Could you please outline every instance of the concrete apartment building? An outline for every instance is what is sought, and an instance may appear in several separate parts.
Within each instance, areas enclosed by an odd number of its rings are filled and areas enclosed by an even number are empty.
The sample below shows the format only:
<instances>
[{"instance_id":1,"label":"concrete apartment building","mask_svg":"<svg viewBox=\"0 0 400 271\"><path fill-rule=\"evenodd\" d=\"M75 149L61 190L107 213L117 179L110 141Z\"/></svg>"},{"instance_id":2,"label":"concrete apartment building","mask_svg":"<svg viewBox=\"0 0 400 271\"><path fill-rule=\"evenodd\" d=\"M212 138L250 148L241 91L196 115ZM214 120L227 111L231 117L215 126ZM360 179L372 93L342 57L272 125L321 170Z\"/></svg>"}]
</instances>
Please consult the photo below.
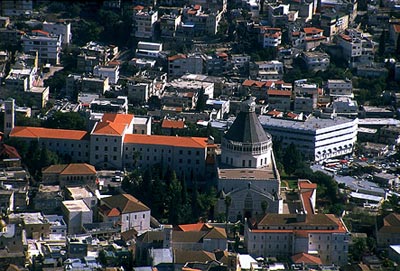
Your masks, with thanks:
<instances>
[{"instance_id":1,"label":"concrete apartment building","mask_svg":"<svg viewBox=\"0 0 400 271\"><path fill-rule=\"evenodd\" d=\"M93 75L102 78L106 78L106 76L109 80L109 83L113 85L117 84L119 79L119 65L111 66L100 66L98 65L93 68Z\"/></svg>"},{"instance_id":2,"label":"concrete apartment building","mask_svg":"<svg viewBox=\"0 0 400 271\"><path fill-rule=\"evenodd\" d=\"M61 44L61 35L52 35L48 32L41 30L32 30L31 34L25 34L22 38L22 45L24 53L28 53L33 50L38 51L38 58L40 64L44 64L48 63L51 64L56 65L60 63Z\"/></svg>"},{"instance_id":3,"label":"concrete apartment building","mask_svg":"<svg viewBox=\"0 0 400 271\"><path fill-rule=\"evenodd\" d=\"M161 55L161 51L163 50L163 46L162 43L156 43L139 41L137 47L136 51L136 55L137 57L150 58L159 58Z\"/></svg>"},{"instance_id":4,"label":"concrete apartment building","mask_svg":"<svg viewBox=\"0 0 400 271\"><path fill-rule=\"evenodd\" d=\"M176 34L176 32L181 22L181 15L171 14L165 14L160 17L160 22L161 38L166 39L171 39L175 38Z\"/></svg>"},{"instance_id":5,"label":"concrete apartment building","mask_svg":"<svg viewBox=\"0 0 400 271\"><path fill-rule=\"evenodd\" d=\"M64 22L58 21L60 22L48 22L44 21L42 27L43 25L43 30L53 35L57 36L61 35L61 41L62 45L66 45L70 44L72 39L71 28L71 23Z\"/></svg>"},{"instance_id":6,"label":"concrete apartment building","mask_svg":"<svg viewBox=\"0 0 400 271\"><path fill-rule=\"evenodd\" d=\"M9 17L25 15L29 15L32 13L33 9L33 1L31 0L26 0L22 1L18 0L9 0L5 1L1 1L0 5L1 15L4 16L9 16Z\"/></svg>"},{"instance_id":7,"label":"concrete apartment building","mask_svg":"<svg viewBox=\"0 0 400 271\"><path fill-rule=\"evenodd\" d=\"M328 67L330 64L330 57L327 53L315 51L313 52L302 52L301 57L304 61L308 70L311 71L317 72L318 71L325 71Z\"/></svg>"},{"instance_id":8,"label":"concrete apartment building","mask_svg":"<svg viewBox=\"0 0 400 271\"><path fill-rule=\"evenodd\" d=\"M255 225L251 226L246 223L245 228L245 238L246 246L250 255L265 257L291 257L303 253L318 256L323 264L345 265L347 262L350 233L341 219L331 214L274 214L270 213L259 219Z\"/></svg>"},{"instance_id":9,"label":"concrete apartment building","mask_svg":"<svg viewBox=\"0 0 400 271\"><path fill-rule=\"evenodd\" d=\"M134 36L137 38L149 39L151 40L152 39L154 35L154 31L155 23L157 22L158 18L158 12L153 10L145 11L143 6L137 6L134 8L133 21L133 28Z\"/></svg>"},{"instance_id":10,"label":"concrete apartment building","mask_svg":"<svg viewBox=\"0 0 400 271\"><path fill-rule=\"evenodd\" d=\"M62 206L61 207L64 219L64 220L68 226L68 235L70 235L82 233L82 228L84 224L88 224L93 222L93 212L86 204L83 200L67 200L62 202Z\"/></svg>"},{"instance_id":11,"label":"concrete apartment building","mask_svg":"<svg viewBox=\"0 0 400 271\"><path fill-rule=\"evenodd\" d=\"M191 7L185 7L183 10L183 16L182 20L185 24L189 24L193 25L194 31L194 35L196 36L213 35L217 34L218 30L219 23L222 17L222 12L218 11L203 10L201 5L195 5Z\"/></svg>"},{"instance_id":12,"label":"concrete apartment building","mask_svg":"<svg viewBox=\"0 0 400 271\"><path fill-rule=\"evenodd\" d=\"M338 45L342 48L343 56L346 60L351 68L354 68L360 65L370 64L374 59L376 43L373 41L371 36L364 33L360 30L356 29L347 29L345 33L339 35L337 39Z\"/></svg>"},{"instance_id":13,"label":"concrete apartment building","mask_svg":"<svg viewBox=\"0 0 400 271\"><path fill-rule=\"evenodd\" d=\"M304 121L299 121L277 118L273 118L269 116L259 116L260 121L265 130L267 131L275 138L282 141L283 146L285 147L292 143L295 144L299 151L307 158L315 162L322 161L329 158L341 156L352 153L357 137L358 119L350 119L339 117L332 119L325 119L312 117Z\"/></svg>"},{"instance_id":14,"label":"concrete apartment building","mask_svg":"<svg viewBox=\"0 0 400 271\"><path fill-rule=\"evenodd\" d=\"M205 69L205 57L201 55L197 54L186 55L182 54L172 56L168 57L168 75L172 77L179 77L187 73L196 74L203 74Z\"/></svg>"},{"instance_id":15,"label":"concrete apartment building","mask_svg":"<svg viewBox=\"0 0 400 271\"><path fill-rule=\"evenodd\" d=\"M333 98L338 97L345 97L354 98L353 90L352 81L348 79L344 80L336 79L329 79L326 84L326 88L329 94L329 96Z\"/></svg>"},{"instance_id":16,"label":"concrete apartment building","mask_svg":"<svg viewBox=\"0 0 400 271\"><path fill-rule=\"evenodd\" d=\"M282 32L281 28L264 27L260 27L260 39L262 43L263 48L272 47L277 47L281 44L282 40Z\"/></svg>"}]
</instances>

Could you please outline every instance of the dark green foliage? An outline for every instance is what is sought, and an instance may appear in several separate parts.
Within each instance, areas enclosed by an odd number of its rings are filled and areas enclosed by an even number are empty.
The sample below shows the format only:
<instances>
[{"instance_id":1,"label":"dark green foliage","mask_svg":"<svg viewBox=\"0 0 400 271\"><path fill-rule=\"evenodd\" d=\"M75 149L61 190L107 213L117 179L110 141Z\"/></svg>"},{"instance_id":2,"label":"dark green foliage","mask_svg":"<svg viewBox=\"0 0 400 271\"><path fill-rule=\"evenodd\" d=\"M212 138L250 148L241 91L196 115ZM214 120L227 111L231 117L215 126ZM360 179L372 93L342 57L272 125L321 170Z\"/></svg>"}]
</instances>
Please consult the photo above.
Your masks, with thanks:
<instances>
[{"instance_id":1,"label":"dark green foliage","mask_svg":"<svg viewBox=\"0 0 400 271\"><path fill-rule=\"evenodd\" d=\"M75 112L68 112L64 113L59 111L54 113L51 117L44 121L43 126L49 128L65 129L74 130L86 130L87 126L86 122L86 118L79 113Z\"/></svg>"},{"instance_id":2,"label":"dark green foliage","mask_svg":"<svg viewBox=\"0 0 400 271\"><path fill-rule=\"evenodd\" d=\"M305 167L304 160L301 154L293 143L291 143L286 149L283 158L283 165L286 173L290 175L294 173L297 169Z\"/></svg>"},{"instance_id":3,"label":"dark green foliage","mask_svg":"<svg viewBox=\"0 0 400 271\"><path fill-rule=\"evenodd\" d=\"M181 179L176 176L175 172L169 169L165 169L161 166L156 166L143 172L137 170L130 173L128 177L124 178L122 185L123 190L131 194L143 202L151 208L153 216L163 222L172 224L193 223L197 222L202 217L208 218L211 210L216 205L216 192L214 188L202 193L198 188L196 178L192 176L188 179L183 175ZM188 189L187 184L192 184Z\"/></svg>"}]
</instances>

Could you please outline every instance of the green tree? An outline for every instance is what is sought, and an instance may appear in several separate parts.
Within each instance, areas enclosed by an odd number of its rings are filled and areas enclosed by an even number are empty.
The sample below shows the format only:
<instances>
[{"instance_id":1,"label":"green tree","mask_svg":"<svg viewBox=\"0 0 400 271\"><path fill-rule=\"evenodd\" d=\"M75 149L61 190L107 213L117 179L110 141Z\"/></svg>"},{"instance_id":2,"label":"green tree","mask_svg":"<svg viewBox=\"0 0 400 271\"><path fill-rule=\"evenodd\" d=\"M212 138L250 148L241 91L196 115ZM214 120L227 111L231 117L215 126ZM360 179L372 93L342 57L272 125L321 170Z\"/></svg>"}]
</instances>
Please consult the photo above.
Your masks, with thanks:
<instances>
[{"instance_id":1,"label":"green tree","mask_svg":"<svg viewBox=\"0 0 400 271\"><path fill-rule=\"evenodd\" d=\"M79 113L77 112L66 112L64 113L59 111L55 113L43 123L43 126L49 128L65 129L72 130L86 130L87 127L86 118Z\"/></svg>"},{"instance_id":2,"label":"green tree","mask_svg":"<svg viewBox=\"0 0 400 271\"><path fill-rule=\"evenodd\" d=\"M266 212L268 208L269 205L267 201L263 200L261 203L261 207L264 215L265 213L266 215Z\"/></svg>"},{"instance_id":3,"label":"green tree","mask_svg":"<svg viewBox=\"0 0 400 271\"><path fill-rule=\"evenodd\" d=\"M303 160L303 158L301 154L293 143L291 143L286 149L284 155L283 161L284 161L283 165L284 165L285 172L290 175L294 173L296 169L300 168L305 166Z\"/></svg>"},{"instance_id":4,"label":"green tree","mask_svg":"<svg viewBox=\"0 0 400 271\"><path fill-rule=\"evenodd\" d=\"M177 179L175 171L172 172L171 182L169 186L168 192L169 196L168 201L168 212L169 210L168 220L170 224L176 225L180 223L180 216L179 211L181 210L182 206L182 188L181 184Z\"/></svg>"},{"instance_id":5,"label":"green tree","mask_svg":"<svg viewBox=\"0 0 400 271\"><path fill-rule=\"evenodd\" d=\"M384 29L381 34L379 39L378 54L379 56L383 56L385 52L386 42L386 32Z\"/></svg>"},{"instance_id":6,"label":"green tree","mask_svg":"<svg viewBox=\"0 0 400 271\"><path fill-rule=\"evenodd\" d=\"M224 202L225 206L225 210L226 226L226 232L227 230L227 224L229 220L229 209L231 205L232 202L232 198L228 195L226 196L225 197Z\"/></svg>"}]
</instances>

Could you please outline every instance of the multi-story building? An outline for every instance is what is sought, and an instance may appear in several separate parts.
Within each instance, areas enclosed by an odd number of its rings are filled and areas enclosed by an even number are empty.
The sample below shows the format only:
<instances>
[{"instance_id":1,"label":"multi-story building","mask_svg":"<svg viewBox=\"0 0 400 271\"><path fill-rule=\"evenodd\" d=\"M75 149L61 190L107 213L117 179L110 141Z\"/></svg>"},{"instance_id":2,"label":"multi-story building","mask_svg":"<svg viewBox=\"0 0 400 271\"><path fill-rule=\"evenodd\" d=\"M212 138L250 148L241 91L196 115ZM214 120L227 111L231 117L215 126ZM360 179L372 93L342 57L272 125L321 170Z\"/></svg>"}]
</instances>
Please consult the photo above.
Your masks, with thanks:
<instances>
[{"instance_id":1,"label":"multi-story building","mask_svg":"<svg viewBox=\"0 0 400 271\"><path fill-rule=\"evenodd\" d=\"M95 66L93 69L93 75L98 77L103 78L108 77L109 79L109 83L115 85L113 84L117 84L119 79L119 65L116 65L112 66Z\"/></svg>"},{"instance_id":2,"label":"multi-story building","mask_svg":"<svg viewBox=\"0 0 400 271\"><path fill-rule=\"evenodd\" d=\"M344 80L334 79L330 79L327 81L326 88L329 92L329 96L334 97L338 97L342 96L352 98L354 97L353 90L352 81L348 79Z\"/></svg>"},{"instance_id":3,"label":"multi-story building","mask_svg":"<svg viewBox=\"0 0 400 271\"><path fill-rule=\"evenodd\" d=\"M318 71L325 71L328 67L330 64L330 58L328 54L323 52L313 51L315 52L303 52L301 56L305 63L308 70L311 71L317 72Z\"/></svg>"},{"instance_id":4,"label":"multi-story building","mask_svg":"<svg viewBox=\"0 0 400 271\"><path fill-rule=\"evenodd\" d=\"M318 162L329 158L342 156L352 153L357 137L358 119L350 119L339 117L332 119L321 119L312 117L304 121L297 121L285 119L273 118L269 116L260 116L259 118L264 129L270 133L275 140L280 140L285 147L293 143L304 156L307 159Z\"/></svg>"},{"instance_id":5,"label":"multi-story building","mask_svg":"<svg viewBox=\"0 0 400 271\"><path fill-rule=\"evenodd\" d=\"M220 20L221 20L223 12L221 11L204 11L200 5L195 5L191 7L187 7L183 9L183 16L182 21L186 24L192 24L194 29L194 35L196 36L213 35L217 34Z\"/></svg>"},{"instance_id":6,"label":"multi-story building","mask_svg":"<svg viewBox=\"0 0 400 271\"><path fill-rule=\"evenodd\" d=\"M375 43L368 35L364 34L361 30L355 29L347 29L345 33L339 35L337 40L339 45L342 49L343 55L350 67L357 67L358 65L369 64L374 60Z\"/></svg>"},{"instance_id":7,"label":"multi-story building","mask_svg":"<svg viewBox=\"0 0 400 271\"><path fill-rule=\"evenodd\" d=\"M332 12L328 11L330 12L324 12L321 16L320 21L320 25L323 30L325 36L328 37L332 37L338 34L343 32L348 28L349 24L349 15L347 14L336 12Z\"/></svg>"},{"instance_id":8,"label":"multi-story building","mask_svg":"<svg viewBox=\"0 0 400 271\"><path fill-rule=\"evenodd\" d=\"M3 16L11 16L9 17L16 16L20 16L29 15L32 13L33 9L33 1L31 0L26 0L22 1L16 0L8 0L6 1L2 1L0 4L0 9Z\"/></svg>"},{"instance_id":9,"label":"multi-story building","mask_svg":"<svg viewBox=\"0 0 400 271\"><path fill-rule=\"evenodd\" d=\"M299 34L300 34L299 38L297 42L299 42L299 46L305 50L306 51L308 51L317 47L323 42L327 42L327 38L323 35L323 30L315 27L306 27L301 30Z\"/></svg>"},{"instance_id":10,"label":"multi-story building","mask_svg":"<svg viewBox=\"0 0 400 271\"><path fill-rule=\"evenodd\" d=\"M125 232L132 229L136 230L138 233L142 233L150 229L151 211L145 204L138 200L130 194L121 194L114 196L103 198L100 203L99 212L101 219L105 222L112 222L121 226L121 232Z\"/></svg>"},{"instance_id":11,"label":"multi-story building","mask_svg":"<svg viewBox=\"0 0 400 271\"><path fill-rule=\"evenodd\" d=\"M70 23L62 22L45 22L47 21L43 22L43 30L53 35L57 36L61 35L61 44L66 45L70 44L72 38L71 29L71 25Z\"/></svg>"},{"instance_id":12,"label":"multi-story building","mask_svg":"<svg viewBox=\"0 0 400 271\"><path fill-rule=\"evenodd\" d=\"M153 10L147 11L146 12L142 6L137 6L134 8L133 21L133 28L134 36L137 38L152 39L154 35L154 31L155 25L158 19L158 12Z\"/></svg>"},{"instance_id":13,"label":"multi-story building","mask_svg":"<svg viewBox=\"0 0 400 271\"><path fill-rule=\"evenodd\" d=\"M161 52L163 47L162 43L155 43L139 41L137 47L136 51L136 55L137 57L150 58L158 58L161 56Z\"/></svg>"},{"instance_id":14,"label":"multi-story building","mask_svg":"<svg viewBox=\"0 0 400 271\"><path fill-rule=\"evenodd\" d=\"M84 224L88 224L93 222L93 212L86 204L83 200L67 200L62 202L62 209L64 220L68 226L68 235L70 235L82 233L82 229Z\"/></svg>"},{"instance_id":15,"label":"multi-story building","mask_svg":"<svg viewBox=\"0 0 400 271\"><path fill-rule=\"evenodd\" d=\"M213 82L209 82L193 79L192 80L189 76L185 77L184 76L180 79L174 80L166 84L165 90L168 91L168 90L172 91L183 92L191 92L198 93L203 90L203 94L212 99L214 96L214 88L215 84Z\"/></svg>"},{"instance_id":16,"label":"multi-story building","mask_svg":"<svg viewBox=\"0 0 400 271\"><path fill-rule=\"evenodd\" d=\"M160 17L160 25L161 37L165 39L172 39L175 37L177 29L181 22L181 15L171 14L164 14L164 15Z\"/></svg>"},{"instance_id":17,"label":"multi-story building","mask_svg":"<svg viewBox=\"0 0 400 271\"><path fill-rule=\"evenodd\" d=\"M275 109L283 111L289 111L291 102L292 92L291 90L277 89L271 89L267 90L267 99L269 106L271 109Z\"/></svg>"},{"instance_id":18,"label":"multi-story building","mask_svg":"<svg viewBox=\"0 0 400 271\"><path fill-rule=\"evenodd\" d=\"M115 98L96 98L91 101L89 105L89 108L91 112L98 113L116 113L127 114L128 112L128 97L124 96L119 96Z\"/></svg>"},{"instance_id":19,"label":"multi-story building","mask_svg":"<svg viewBox=\"0 0 400 271\"><path fill-rule=\"evenodd\" d=\"M182 76L183 75L187 73L198 74L203 74L204 72L204 67L205 57L202 55L197 54L189 55L180 54L168 57L168 72L169 76L174 77Z\"/></svg>"},{"instance_id":20,"label":"multi-story building","mask_svg":"<svg viewBox=\"0 0 400 271\"><path fill-rule=\"evenodd\" d=\"M261 27L260 30L260 36L263 48L272 47L276 47L280 45L282 41L282 33L281 28Z\"/></svg>"},{"instance_id":21,"label":"multi-story building","mask_svg":"<svg viewBox=\"0 0 400 271\"><path fill-rule=\"evenodd\" d=\"M277 214L269 213L259 220L252 226L246 223L245 228L245 238L246 246L250 255L265 257L291 257L303 253L318 256L323 264L333 264L341 266L347 264L350 233L342 220L331 214L307 214L303 213L295 214Z\"/></svg>"},{"instance_id":22,"label":"multi-story building","mask_svg":"<svg viewBox=\"0 0 400 271\"><path fill-rule=\"evenodd\" d=\"M271 60L273 61L259 61L251 63L250 64L250 75L252 78L256 78L260 80L282 79L283 73L283 63L279 61L275 60Z\"/></svg>"},{"instance_id":23,"label":"multi-story building","mask_svg":"<svg viewBox=\"0 0 400 271\"><path fill-rule=\"evenodd\" d=\"M100 121L95 124L91 132L75 130L70 130L54 129L34 127L15 127L9 135L13 138L18 138L28 143L33 140L38 142L40 146L44 146L60 155L69 155L74 162L84 162L89 163L97 168L122 169L124 168L131 169L139 166L143 168L149 167L158 163L164 163L173 169L180 175L184 174L189 177L192 172L198 175L205 175L207 155L211 155L215 145L208 138L185 137L155 136L147 135L147 130L144 134L133 134L135 129L139 132L139 124L135 125L134 116L127 114L104 114Z\"/></svg>"},{"instance_id":24,"label":"multi-story building","mask_svg":"<svg viewBox=\"0 0 400 271\"><path fill-rule=\"evenodd\" d=\"M27 53L33 50L38 51L38 58L40 63L43 64L47 63L54 64L59 64L60 60L61 46L61 35L52 35L48 32L41 30L32 30L30 35L27 34L21 37L23 50L26 54Z\"/></svg>"}]
</instances>

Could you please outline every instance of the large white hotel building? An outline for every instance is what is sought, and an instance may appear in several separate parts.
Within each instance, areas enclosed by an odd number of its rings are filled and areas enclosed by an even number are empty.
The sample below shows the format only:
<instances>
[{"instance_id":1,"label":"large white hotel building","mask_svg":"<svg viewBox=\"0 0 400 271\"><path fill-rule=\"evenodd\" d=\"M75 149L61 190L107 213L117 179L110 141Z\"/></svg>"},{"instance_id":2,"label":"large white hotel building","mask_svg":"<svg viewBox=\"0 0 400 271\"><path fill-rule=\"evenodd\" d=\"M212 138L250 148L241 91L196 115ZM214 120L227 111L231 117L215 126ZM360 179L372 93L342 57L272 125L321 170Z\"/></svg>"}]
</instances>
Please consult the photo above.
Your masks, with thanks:
<instances>
[{"instance_id":1,"label":"large white hotel building","mask_svg":"<svg viewBox=\"0 0 400 271\"><path fill-rule=\"evenodd\" d=\"M263 115L259 117L261 124L266 131L271 134L273 139L281 142L284 148L293 143L306 158L316 162L325 160L334 157L338 157L352 153L357 139L358 119L350 119L342 117L338 117L331 119L324 119L313 117L308 118L306 121L300 121L277 118Z\"/></svg>"}]
</instances>

